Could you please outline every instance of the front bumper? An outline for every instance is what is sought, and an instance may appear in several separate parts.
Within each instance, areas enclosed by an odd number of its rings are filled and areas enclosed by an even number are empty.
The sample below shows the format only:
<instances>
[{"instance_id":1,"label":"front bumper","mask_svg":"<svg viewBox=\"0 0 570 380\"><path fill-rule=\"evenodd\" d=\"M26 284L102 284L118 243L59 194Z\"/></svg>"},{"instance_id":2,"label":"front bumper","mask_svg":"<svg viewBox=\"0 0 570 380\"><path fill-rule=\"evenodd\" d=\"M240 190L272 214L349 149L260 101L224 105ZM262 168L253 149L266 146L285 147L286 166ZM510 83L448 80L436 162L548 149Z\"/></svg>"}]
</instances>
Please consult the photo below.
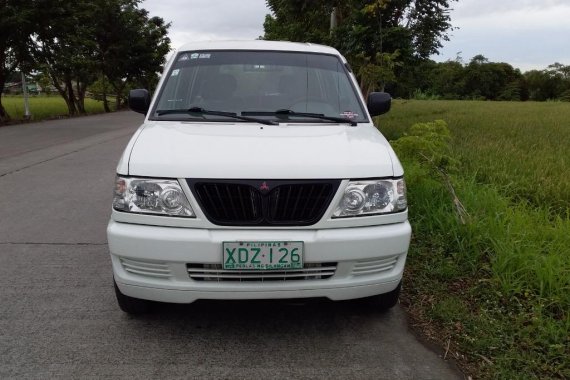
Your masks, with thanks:
<instances>
[{"instance_id":1,"label":"front bumper","mask_svg":"<svg viewBox=\"0 0 570 380\"><path fill-rule=\"evenodd\" d=\"M125 295L137 298L174 303L189 303L199 299L262 299L324 297L334 300L360 298L388 292L396 288L402 277L412 229L408 222L374 226L312 230L306 229L219 229L213 230L205 229L164 227L121 223L111 220L107 229L109 245L115 279L120 290ZM324 279L301 279L286 281L197 281L189 277L187 264L219 264L222 260L222 245L223 241L304 241L304 263L336 263L336 271L332 277Z\"/></svg>"}]
</instances>

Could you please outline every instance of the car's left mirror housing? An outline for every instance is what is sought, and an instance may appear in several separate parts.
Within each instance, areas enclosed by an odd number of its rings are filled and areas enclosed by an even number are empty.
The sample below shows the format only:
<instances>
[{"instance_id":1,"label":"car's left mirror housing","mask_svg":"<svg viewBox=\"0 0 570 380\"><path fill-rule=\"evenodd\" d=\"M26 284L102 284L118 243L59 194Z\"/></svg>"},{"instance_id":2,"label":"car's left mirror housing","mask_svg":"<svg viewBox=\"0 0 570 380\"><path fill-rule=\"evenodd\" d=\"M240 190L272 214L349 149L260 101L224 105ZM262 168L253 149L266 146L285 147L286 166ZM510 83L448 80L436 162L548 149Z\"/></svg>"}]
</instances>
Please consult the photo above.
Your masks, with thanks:
<instances>
[{"instance_id":1,"label":"car's left mirror housing","mask_svg":"<svg viewBox=\"0 0 570 380\"><path fill-rule=\"evenodd\" d=\"M134 89L129 92L128 102L130 109L136 112L141 113L146 115L148 111L150 104L151 99L148 90L144 89Z\"/></svg>"},{"instance_id":2,"label":"car's left mirror housing","mask_svg":"<svg viewBox=\"0 0 570 380\"><path fill-rule=\"evenodd\" d=\"M391 97L389 93L383 92L373 92L368 95L367 102L367 107L369 112L371 116L376 116L381 115L386 113L390 110L391 106Z\"/></svg>"}]
</instances>

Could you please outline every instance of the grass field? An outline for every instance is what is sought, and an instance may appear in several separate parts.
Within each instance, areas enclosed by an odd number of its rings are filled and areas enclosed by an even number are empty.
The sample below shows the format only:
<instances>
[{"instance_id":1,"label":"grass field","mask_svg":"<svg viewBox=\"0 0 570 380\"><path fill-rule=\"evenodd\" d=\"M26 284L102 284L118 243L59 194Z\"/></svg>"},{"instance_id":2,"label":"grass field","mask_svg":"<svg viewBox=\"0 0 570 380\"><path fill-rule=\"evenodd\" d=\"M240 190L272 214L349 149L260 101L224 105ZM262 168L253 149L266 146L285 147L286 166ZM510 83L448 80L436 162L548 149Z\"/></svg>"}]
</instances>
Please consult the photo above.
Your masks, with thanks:
<instances>
[{"instance_id":1,"label":"grass field","mask_svg":"<svg viewBox=\"0 0 570 380\"><path fill-rule=\"evenodd\" d=\"M30 111L32 115L32 119L36 121L62 116L65 117L69 114L64 99L57 95L52 96L30 96L29 101ZM5 109L13 120L19 120L23 119L24 111L24 104L22 96L10 96L2 95L2 103ZM100 113L104 112L103 103L92 99L85 99L85 106L87 114Z\"/></svg>"},{"instance_id":2,"label":"grass field","mask_svg":"<svg viewBox=\"0 0 570 380\"><path fill-rule=\"evenodd\" d=\"M478 378L569 378L570 374L570 172L570 103L530 103L451 101L396 101L391 112L379 119L379 128L394 144L407 171L411 222L415 230L406 278L404 302L416 324L429 336L440 343L449 357L456 357L471 374ZM439 138L431 124L415 130L409 127L416 123L437 120L446 121L451 137ZM429 149L437 151L433 156L440 165L430 159ZM458 212L462 205L467 213ZM445 144L430 144L436 140ZM429 143L417 143L423 139Z\"/></svg>"}]
</instances>

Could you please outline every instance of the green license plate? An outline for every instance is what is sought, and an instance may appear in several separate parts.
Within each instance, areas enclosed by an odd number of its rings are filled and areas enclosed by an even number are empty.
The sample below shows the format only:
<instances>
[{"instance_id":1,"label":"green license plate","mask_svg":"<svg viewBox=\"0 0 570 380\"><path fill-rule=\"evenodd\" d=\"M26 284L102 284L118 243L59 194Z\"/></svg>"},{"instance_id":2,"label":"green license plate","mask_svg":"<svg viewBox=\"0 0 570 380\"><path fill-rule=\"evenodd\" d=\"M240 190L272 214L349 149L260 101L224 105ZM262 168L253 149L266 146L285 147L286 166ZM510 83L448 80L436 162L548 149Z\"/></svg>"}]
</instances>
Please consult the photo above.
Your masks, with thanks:
<instances>
[{"instance_id":1,"label":"green license plate","mask_svg":"<svg viewBox=\"0 0 570 380\"><path fill-rule=\"evenodd\" d=\"M299 269L303 268L303 242L223 242L223 259L222 263L223 269L248 270L268 270L291 269Z\"/></svg>"}]
</instances>

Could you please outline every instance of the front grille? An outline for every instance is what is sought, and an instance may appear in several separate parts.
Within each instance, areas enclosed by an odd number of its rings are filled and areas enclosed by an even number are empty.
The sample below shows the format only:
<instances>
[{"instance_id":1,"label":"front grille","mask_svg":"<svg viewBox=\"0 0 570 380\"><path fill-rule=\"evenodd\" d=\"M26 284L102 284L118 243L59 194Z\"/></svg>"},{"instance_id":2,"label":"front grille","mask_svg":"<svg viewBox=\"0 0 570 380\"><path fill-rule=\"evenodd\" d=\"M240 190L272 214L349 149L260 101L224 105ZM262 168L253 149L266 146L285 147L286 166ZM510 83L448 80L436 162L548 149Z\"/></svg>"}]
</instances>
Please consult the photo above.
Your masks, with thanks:
<instances>
[{"instance_id":1,"label":"front grille","mask_svg":"<svg viewBox=\"0 0 570 380\"><path fill-rule=\"evenodd\" d=\"M234 226L304 226L313 224L320 220L328 207L338 188L341 180L315 180L293 181L271 180L188 180L188 183L207 218L212 222L219 225Z\"/></svg>"},{"instance_id":2,"label":"front grille","mask_svg":"<svg viewBox=\"0 0 570 380\"><path fill-rule=\"evenodd\" d=\"M194 187L197 197L200 201L203 210L212 221L224 221L228 222L233 221L241 221L244 223L255 223L262 220L262 215L261 194L254 188L248 185L231 183L199 183Z\"/></svg>"},{"instance_id":3,"label":"front grille","mask_svg":"<svg viewBox=\"0 0 570 380\"><path fill-rule=\"evenodd\" d=\"M291 281L314 280L327 279L333 276L336 270L337 263L305 263L303 269L271 270L241 270L224 270L221 264L187 264L188 273L190 278L197 281L207 281L224 282L228 281L243 282L253 281L258 282L274 282Z\"/></svg>"},{"instance_id":4,"label":"front grille","mask_svg":"<svg viewBox=\"0 0 570 380\"><path fill-rule=\"evenodd\" d=\"M324 202L329 198L332 188L332 184L293 184L289 185L282 185L275 188L269 195L269 212L268 219L277 223L282 222L287 223L291 221L306 221L313 220L320 212L324 208L328 207L329 202Z\"/></svg>"}]
</instances>

